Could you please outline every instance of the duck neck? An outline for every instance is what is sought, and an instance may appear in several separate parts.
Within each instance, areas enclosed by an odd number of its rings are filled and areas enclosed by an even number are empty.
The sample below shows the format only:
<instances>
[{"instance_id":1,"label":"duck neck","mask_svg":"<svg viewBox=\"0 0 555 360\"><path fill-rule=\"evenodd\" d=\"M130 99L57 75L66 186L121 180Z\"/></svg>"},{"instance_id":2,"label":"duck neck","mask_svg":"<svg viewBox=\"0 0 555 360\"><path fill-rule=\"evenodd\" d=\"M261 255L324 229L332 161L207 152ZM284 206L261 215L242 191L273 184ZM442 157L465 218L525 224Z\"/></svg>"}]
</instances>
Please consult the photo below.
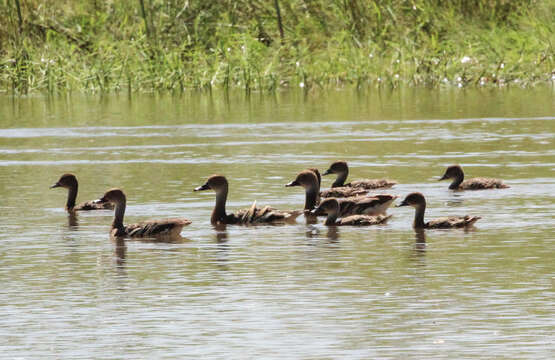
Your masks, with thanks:
<instances>
[{"instance_id":1,"label":"duck neck","mask_svg":"<svg viewBox=\"0 0 555 360\"><path fill-rule=\"evenodd\" d=\"M317 203L317 201L319 193L319 188L316 184L306 189L305 194L305 204L304 209L306 210L310 210L314 209Z\"/></svg>"},{"instance_id":2,"label":"duck neck","mask_svg":"<svg viewBox=\"0 0 555 360\"><path fill-rule=\"evenodd\" d=\"M422 203L415 207L416 211L415 212L415 216L413 226L415 228L424 228L425 226L424 219L424 215L426 207L426 203Z\"/></svg>"},{"instance_id":3,"label":"duck neck","mask_svg":"<svg viewBox=\"0 0 555 360\"><path fill-rule=\"evenodd\" d=\"M332 204L332 208L327 211L328 214L325 223L325 225L336 225L337 217L338 219L339 209L339 204L336 206Z\"/></svg>"},{"instance_id":4,"label":"duck neck","mask_svg":"<svg viewBox=\"0 0 555 360\"><path fill-rule=\"evenodd\" d=\"M228 189L227 184L224 188L220 189L216 192L216 202L211 217L211 223L214 224L220 223L226 218L226 214L225 207L228 193Z\"/></svg>"},{"instance_id":5,"label":"duck neck","mask_svg":"<svg viewBox=\"0 0 555 360\"><path fill-rule=\"evenodd\" d=\"M332 188L344 186L344 184L348 176L348 170L345 170L345 171L338 173L336 179L332 185Z\"/></svg>"},{"instance_id":6,"label":"duck neck","mask_svg":"<svg viewBox=\"0 0 555 360\"><path fill-rule=\"evenodd\" d=\"M76 198L78 190L78 186L79 185L75 184L68 188L68 194L66 206L66 210L68 211L72 211L75 206L76 202Z\"/></svg>"},{"instance_id":7,"label":"duck neck","mask_svg":"<svg viewBox=\"0 0 555 360\"><path fill-rule=\"evenodd\" d=\"M326 219L325 224L326 225L330 226L331 225L336 225L337 217L337 213L329 213Z\"/></svg>"},{"instance_id":8,"label":"duck neck","mask_svg":"<svg viewBox=\"0 0 555 360\"><path fill-rule=\"evenodd\" d=\"M458 188L463 181L464 179L464 174L462 170L459 172L457 172L457 174L452 183L450 184L449 189L453 190Z\"/></svg>"},{"instance_id":9,"label":"duck neck","mask_svg":"<svg viewBox=\"0 0 555 360\"><path fill-rule=\"evenodd\" d=\"M123 222L126 205L126 200L122 200L122 201L117 202L115 206L115 214L112 226L113 229L118 229L118 232L123 230L124 228Z\"/></svg>"}]
</instances>

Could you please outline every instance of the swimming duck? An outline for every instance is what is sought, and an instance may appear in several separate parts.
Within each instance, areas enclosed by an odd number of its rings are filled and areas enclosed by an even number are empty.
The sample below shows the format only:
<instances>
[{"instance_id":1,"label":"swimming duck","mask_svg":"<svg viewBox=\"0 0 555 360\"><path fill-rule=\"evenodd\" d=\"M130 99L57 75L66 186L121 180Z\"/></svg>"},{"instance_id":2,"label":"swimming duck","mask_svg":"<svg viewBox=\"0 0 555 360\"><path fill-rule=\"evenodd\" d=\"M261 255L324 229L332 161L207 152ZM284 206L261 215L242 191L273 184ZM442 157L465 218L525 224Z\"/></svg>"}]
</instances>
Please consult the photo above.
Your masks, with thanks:
<instances>
[{"instance_id":1,"label":"swimming duck","mask_svg":"<svg viewBox=\"0 0 555 360\"><path fill-rule=\"evenodd\" d=\"M350 225L365 226L381 224L386 222L392 215L379 215L375 216L363 215L353 215L341 218L339 221L337 219L340 213L340 205L337 199L333 198L329 198L324 200L323 200L317 208L310 212L314 215L322 215L327 214L327 218L324 225Z\"/></svg>"},{"instance_id":2,"label":"swimming duck","mask_svg":"<svg viewBox=\"0 0 555 360\"><path fill-rule=\"evenodd\" d=\"M330 165L329 169L324 172L323 176L334 173L337 174L336 180L334 182L331 187L333 188L346 186L347 187L367 189L390 188L398 182L385 179L368 179L353 181L347 184L343 183L347 180L349 170L346 161L336 161Z\"/></svg>"},{"instance_id":3,"label":"swimming duck","mask_svg":"<svg viewBox=\"0 0 555 360\"><path fill-rule=\"evenodd\" d=\"M384 213L391 204L397 197L396 195L381 194L369 196L361 196L342 198L337 199L340 205L340 217L359 214L375 215ZM295 186L301 186L305 188L305 210L312 210L317 204L318 184L316 174L311 170L308 169L301 172L297 175L296 179L285 185L286 187Z\"/></svg>"},{"instance_id":4,"label":"swimming duck","mask_svg":"<svg viewBox=\"0 0 555 360\"><path fill-rule=\"evenodd\" d=\"M419 192L415 192L406 196L406 197L397 207L406 206L413 206L416 210L413 225L414 229L420 229L425 228L432 229L457 228L470 227L482 217L472 216L467 215L463 217L456 216L444 217L431 220L427 222L424 222L424 215L426 207L426 201L423 195Z\"/></svg>"},{"instance_id":5,"label":"swimming duck","mask_svg":"<svg viewBox=\"0 0 555 360\"><path fill-rule=\"evenodd\" d=\"M464 181L464 173L460 165L452 165L447 168L444 174L438 181L449 179L453 179L453 182L450 184L449 189L454 190L476 190L489 189L504 188L508 188L510 187L502 182L504 181L500 179L490 178L472 178Z\"/></svg>"},{"instance_id":6,"label":"swimming duck","mask_svg":"<svg viewBox=\"0 0 555 360\"><path fill-rule=\"evenodd\" d=\"M194 191L201 191L211 189L215 191L216 195L216 203L211 216L211 222L213 225L220 224L256 224L286 222L293 222L303 211L283 211L277 210L268 206L261 208L256 208L256 200L249 209L244 209L240 210L235 213L227 214L225 208L228 191L228 181L223 175L213 175L208 178L205 184L194 189Z\"/></svg>"},{"instance_id":7,"label":"swimming duck","mask_svg":"<svg viewBox=\"0 0 555 360\"><path fill-rule=\"evenodd\" d=\"M62 187L68 189L68 195L66 205L66 210L69 212L76 211L99 210L108 209L112 209L115 207L110 203L100 203L96 200L82 203L75 205L76 198L78 190L78 182L74 174L67 173L62 175L57 182L49 187L52 188Z\"/></svg>"},{"instance_id":8,"label":"swimming duck","mask_svg":"<svg viewBox=\"0 0 555 360\"><path fill-rule=\"evenodd\" d=\"M313 169L308 169L302 171L298 174L294 180L285 185L286 187L301 186L305 189L305 202L304 209L309 211L313 209L317 205L318 201L319 190L320 184L317 176Z\"/></svg>"},{"instance_id":9,"label":"swimming duck","mask_svg":"<svg viewBox=\"0 0 555 360\"><path fill-rule=\"evenodd\" d=\"M124 225L123 221L126 205L126 196L122 190L116 188L107 191L99 201L101 203L112 203L115 207L115 214L110 235L116 237L146 237L163 236L174 237L178 236L184 226L191 224L190 220L184 218L180 218L157 220L150 220L138 223L128 225Z\"/></svg>"}]
</instances>

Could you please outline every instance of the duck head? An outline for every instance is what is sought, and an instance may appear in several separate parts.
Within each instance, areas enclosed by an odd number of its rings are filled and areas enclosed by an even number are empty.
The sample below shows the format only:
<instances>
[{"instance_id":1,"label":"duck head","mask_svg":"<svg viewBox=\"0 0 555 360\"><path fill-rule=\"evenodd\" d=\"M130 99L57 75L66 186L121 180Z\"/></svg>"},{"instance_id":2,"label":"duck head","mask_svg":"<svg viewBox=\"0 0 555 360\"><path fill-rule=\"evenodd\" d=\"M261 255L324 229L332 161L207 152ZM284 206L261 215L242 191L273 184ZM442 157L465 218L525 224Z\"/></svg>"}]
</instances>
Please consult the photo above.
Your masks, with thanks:
<instances>
[{"instance_id":1,"label":"duck head","mask_svg":"<svg viewBox=\"0 0 555 360\"><path fill-rule=\"evenodd\" d=\"M446 170L444 174L438 181L440 181L448 179L457 179L463 177L464 179L464 173L461 166L459 165L450 165Z\"/></svg>"},{"instance_id":2,"label":"duck head","mask_svg":"<svg viewBox=\"0 0 555 360\"><path fill-rule=\"evenodd\" d=\"M418 192L414 192L407 195L405 198L397 207L407 206L411 206L417 208L417 207L421 207L423 204L425 207L426 203L425 199L423 195L423 194Z\"/></svg>"},{"instance_id":3,"label":"duck head","mask_svg":"<svg viewBox=\"0 0 555 360\"><path fill-rule=\"evenodd\" d=\"M222 191L227 190L228 184L227 180L224 176L220 175L211 175L203 185L195 188L194 191L202 191L211 189L218 193Z\"/></svg>"},{"instance_id":4,"label":"duck head","mask_svg":"<svg viewBox=\"0 0 555 360\"><path fill-rule=\"evenodd\" d=\"M76 187L78 183L76 178L75 175L71 174L72 173L68 173L62 175L57 182L50 186L51 190L53 188L61 187L66 188L72 188Z\"/></svg>"},{"instance_id":5,"label":"duck head","mask_svg":"<svg viewBox=\"0 0 555 360\"><path fill-rule=\"evenodd\" d=\"M285 185L286 187L301 186L306 189L312 189L310 188L318 189L319 185L318 177L313 169L308 169L301 172L297 175L295 180L292 181Z\"/></svg>"},{"instance_id":6,"label":"duck head","mask_svg":"<svg viewBox=\"0 0 555 360\"><path fill-rule=\"evenodd\" d=\"M337 215L339 212L340 207L338 202L337 199L333 198L327 198L320 203L318 207L311 211L310 213L315 216L328 214L329 215Z\"/></svg>"},{"instance_id":7,"label":"duck head","mask_svg":"<svg viewBox=\"0 0 555 360\"><path fill-rule=\"evenodd\" d=\"M348 173L348 166L346 162L344 161L337 161L333 163L332 163L328 169L322 174L324 176L330 174L341 174Z\"/></svg>"},{"instance_id":8,"label":"duck head","mask_svg":"<svg viewBox=\"0 0 555 360\"><path fill-rule=\"evenodd\" d=\"M107 202L114 204L125 203L126 201L126 197L124 193L121 189L116 188L108 190L100 199L99 199L94 202L103 203L109 203Z\"/></svg>"}]
</instances>

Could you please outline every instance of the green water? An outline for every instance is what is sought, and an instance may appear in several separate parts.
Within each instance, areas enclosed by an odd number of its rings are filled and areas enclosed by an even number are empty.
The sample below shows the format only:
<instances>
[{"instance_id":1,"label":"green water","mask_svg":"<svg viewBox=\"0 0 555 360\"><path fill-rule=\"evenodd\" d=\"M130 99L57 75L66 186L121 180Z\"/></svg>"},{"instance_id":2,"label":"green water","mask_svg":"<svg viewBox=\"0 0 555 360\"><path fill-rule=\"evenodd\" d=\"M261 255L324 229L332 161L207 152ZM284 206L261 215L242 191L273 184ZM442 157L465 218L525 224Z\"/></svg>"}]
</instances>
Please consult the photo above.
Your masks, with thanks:
<instances>
[{"instance_id":1,"label":"green water","mask_svg":"<svg viewBox=\"0 0 555 360\"><path fill-rule=\"evenodd\" d=\"M555 99L552 87L532 89L369 92L279 93L274 96L238 93L186 94L180 97L148 96L0 98L0 274L4 285L0 297L0 352L7 358L356 358L417 359L470 358L550 359L555 351L554 253L555 167ZM388 177L400 183L386 192L403 196L415 190L427 195L427 218L469 214L483 217L472 230L430 231L418 235L411 227L413 208L390 208L393 217L386 226L363 228L328 228L321 223L308 225L301 216L295 225L214 229L208 222L215 194L192 192L214 172L226 175L230 183L228 210L249 207L253 202L285 209L303 208L303 189L283 187L300 171L311 166L323 170L338 158L350 162L350 179ZM64 172L75 172L80 182L78 200L96 199L111 187L123 187L128 197L126 223L150 218L187 217L194 222L183 229L180 243L144 241L113 242L108 233L113 214L109 211L82 213L72 219L64 212L65 190L48 188ZM461 163L468 177L482 176L503 178L510 189L454 193L436 179L452 163ZM325 176L323 188L333 181Z\"/></svg>"}]
</instances>

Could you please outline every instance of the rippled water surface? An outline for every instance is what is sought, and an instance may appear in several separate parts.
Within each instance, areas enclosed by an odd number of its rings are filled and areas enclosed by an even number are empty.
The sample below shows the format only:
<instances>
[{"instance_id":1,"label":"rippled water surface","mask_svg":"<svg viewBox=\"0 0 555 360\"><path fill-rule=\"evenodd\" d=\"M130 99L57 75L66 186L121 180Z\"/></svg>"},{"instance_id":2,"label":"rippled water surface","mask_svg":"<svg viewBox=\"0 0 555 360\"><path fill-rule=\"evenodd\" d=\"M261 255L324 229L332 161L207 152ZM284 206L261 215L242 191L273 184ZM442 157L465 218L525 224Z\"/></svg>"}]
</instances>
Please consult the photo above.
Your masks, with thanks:
<instances>
[{"instance_id":1,"label":"rippled water surface","mask_svg":"<svg viewBox=\"0 0 555 360\"><path fill-rule=\"evenodd\" d=\"M404 359L461 358L552 359L555 352L555 218L555 101L552 87L532 90L462 91L331 92L315 94L281 93L274 96L214 93L178 96L62 97L0 98L0 275L3 285L0 294L0 353L7 358L360 358ZM429 231L418 235L411 227L413 208L390 208L393 217L386 226L362 228L341 227L336 229L298 219L296 225L213 228L208 222L215 194L192 192L213 173L225 174L230 181L228 210L248 207L253 202L285 209L301 209L304 201L303 189L283 187L302 169L315 166L323 170L337 158L349 161L352 179L388 177L400 183L388 192L403 196L412 191L422 191L428 199L427 217L470 214L483 216L472 231ZM64 212L65 190L48 188L64 172L74 172L80 181L78 200L96 199L109 187L122 187L128 195L126 221L183 216L194 222L182 231L183 240L175 243L144 241L115 242L108 237L112 211L81 213L74 219ZM447 190L448 183L436 181L448 164L461 163L468 176L503 177L510 189L454 193ZM329 177L323 178L324 188L332 184Z\"/></svg>"}]
</instances>

